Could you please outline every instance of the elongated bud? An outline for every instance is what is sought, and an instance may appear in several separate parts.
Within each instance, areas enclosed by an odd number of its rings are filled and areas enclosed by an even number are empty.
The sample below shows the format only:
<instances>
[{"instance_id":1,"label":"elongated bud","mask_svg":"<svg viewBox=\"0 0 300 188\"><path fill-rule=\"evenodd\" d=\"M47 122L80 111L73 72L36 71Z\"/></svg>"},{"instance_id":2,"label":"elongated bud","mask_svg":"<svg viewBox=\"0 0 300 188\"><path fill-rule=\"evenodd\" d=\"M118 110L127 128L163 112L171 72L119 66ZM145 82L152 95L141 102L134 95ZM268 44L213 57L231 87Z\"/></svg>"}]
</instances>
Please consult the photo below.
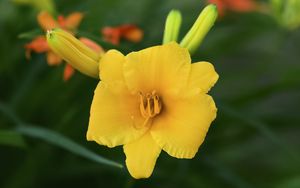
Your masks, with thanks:
<instances>
[{"instance_id":1,"label":"elongated bud","mask_svg":"<svg viewBox=\"0 0 300 188\"><path fill-rule=\"evenodd\" d=\"M168 15L166 20L164 34L163 40L163 44L165 44L169 42L173 41L177 42L178 37L181 25L182 19L182 17L180 11L176 10L172 10Z\"/></svg>"},{"instance_id":2,"label":"elongated bud","mask_svg":"<svg viewBox=\"0 0 300 188\"><path fill-rule=\"evenodd\" d=\"M82 73L91 77L98 78L99 78L99 74L98 63L100 59L101 54L99 54L95 52L91 49L89 48L69 33L61 29L55 29L47 32L47 41L51 49L52 50L69 64Z\"/></svg>"},{"instance_id":3,"label":"elongated bud","mask_svg":"<svg viewBox=\"0 0 300 188\"><path fill-rule=\"evenodd\" d=\"M211 4L211 5L206 6L200 14L196 21L192 27L182 40L180 44L183 47L187 48L191 54L195 52L196 50L200 45L202 41L215 22L218 14L217 9L215 5Z\"/></svg>"},{"instance_id":4,"label":"elongated bud","mask_svg":"<svg viewBox=\"0 0 300 188\"><path fill-rule=\"evenodd\" d=\"M271 3L272 13L275 18L278 22L279 24L288 29L293 30L298 28L299 26L300 28L300 1L298 0L271 0L270 3Z\"/></svg>"}]
</instances>

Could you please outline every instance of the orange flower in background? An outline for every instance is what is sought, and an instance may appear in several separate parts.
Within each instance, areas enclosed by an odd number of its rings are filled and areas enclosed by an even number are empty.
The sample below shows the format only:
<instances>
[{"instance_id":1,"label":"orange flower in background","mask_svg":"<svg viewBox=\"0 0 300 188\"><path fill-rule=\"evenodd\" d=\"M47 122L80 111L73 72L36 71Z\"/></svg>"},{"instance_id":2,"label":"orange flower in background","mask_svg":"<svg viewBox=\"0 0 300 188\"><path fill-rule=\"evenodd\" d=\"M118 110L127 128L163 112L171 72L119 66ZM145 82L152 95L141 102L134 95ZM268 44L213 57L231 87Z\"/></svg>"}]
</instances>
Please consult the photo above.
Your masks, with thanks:
<instances>
[{"instance_id":1,"label":"orange flower in background","mask_svg":"<svg viewBox=\"0 0 300 188\"><path fill-rule=\"evenodd\" d=\"M220 16L224 16L225 12L229 10L231 11L240 12L247 12L254 11L258 9L258 3L253 0L207 0L209 4L214 4L217 6L218 10Z\"/></svg>"},{"instance_id":2,"label":"orange flower in background","mask_svg":"<svg viewBox=\"0 0 300 188\"><path fill-rule=\"evenodd\" d=\"M125 24L115 27L104 27L101 31L104 38L104 40L105 40L115 45L117 45L119 44L121 39L123 38L131 42L132 42L136 43L141 41L143 37L143 31L135 25L131 24Z\"/></svg>"},{"instance_id":3,"label":"orange flower in background","mask_svg":"<svg viewBox=\"0 0 300 188\"><path fill-rule=\"evenodd\" d=\"M48 12L41 12L37 17L38 22L41 28L45 31L50 30L56 28L61 28L71 33L73 33L79 25L83 17L83 14L78 12L73 13L66 17L60 15L56 21ZM29 43L25 45L26 51L26 57L29 58L32 51L36 53L47 53L47 62L49 66L58 65L62 63L62 59L52 51L49 47L45 35L40 35L42 36L38 36ZM103 49L97 44L91 40L83 37L79 39L79 40L92 49L98 53L102 53ZM66 64L63 77L65 81L70 79L70 77L74 74L74 70L72 66Z\"/></svg>"}]
</instances>

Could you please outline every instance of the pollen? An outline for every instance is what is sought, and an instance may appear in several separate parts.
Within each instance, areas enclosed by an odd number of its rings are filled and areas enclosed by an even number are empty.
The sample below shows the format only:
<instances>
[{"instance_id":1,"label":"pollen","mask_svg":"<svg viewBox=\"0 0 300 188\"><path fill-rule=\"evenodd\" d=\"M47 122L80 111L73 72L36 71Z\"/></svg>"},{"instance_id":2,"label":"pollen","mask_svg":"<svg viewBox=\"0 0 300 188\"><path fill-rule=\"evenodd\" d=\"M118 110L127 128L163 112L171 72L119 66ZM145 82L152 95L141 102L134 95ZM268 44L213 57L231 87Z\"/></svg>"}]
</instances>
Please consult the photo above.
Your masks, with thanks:
<instances>
[{"instance_id":1,"label":"pollen","mask_svg":"<svg viewBox=\"0 0 300 188\"><path fill-rule=\"evenodd\" d=\"M159 96L156 92L157 91L153 91L150 93L143 94L142 92L139 92L140 102L140 111L142 116L147 119L152 118L159 114L160 113L162 108L162 104L161 100Z\"/></svg>"}]
</instances>

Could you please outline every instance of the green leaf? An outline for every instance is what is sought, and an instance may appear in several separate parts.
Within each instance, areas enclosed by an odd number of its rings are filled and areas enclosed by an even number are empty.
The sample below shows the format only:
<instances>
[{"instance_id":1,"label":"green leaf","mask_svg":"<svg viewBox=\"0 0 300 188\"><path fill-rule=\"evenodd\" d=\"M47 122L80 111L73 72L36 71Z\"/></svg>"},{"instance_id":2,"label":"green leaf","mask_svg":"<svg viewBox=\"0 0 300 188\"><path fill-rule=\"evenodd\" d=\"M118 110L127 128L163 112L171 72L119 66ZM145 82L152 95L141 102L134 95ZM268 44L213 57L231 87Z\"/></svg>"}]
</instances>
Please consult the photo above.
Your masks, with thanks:
<instances>
[{"instance_id":1,"label":"green leaf","mask_svg":"<svg viewBox=\"0 0 300 188\"><path fill-rule=\"evenodd\" d=\"M222 163L212 156L205 156L207 157L203 157L203 161L204 161L206 165L208 165L219 178L224 180L234 187L245 188L249 188L254 187L250 184L237 173L233 171L234 170L230 168Z\"/></svg>"},{"instance_id":2,"label":"green leaf","mask_svg":"<svg viewBox=\"0 0 300 188\"><path fill-rule=\"evenodd\" d=\"M284 151L293 159L297 162L299 162L299 158L298 154L295 149L290 146L281 139L279 138L277 134L272 131L267 124L254 117L251 117L249 114L241 112L240 110L236 110L228 105L227 105L223 103L222 104L221 106L219 102L219 108L222 113L240 120L241 121L256 129L259 132L266 137L271 141L278 146Z\"/></svg>"},{"instance_id":3,"label":"green leaf","mask_svg":"<svg viewBox=\"0 0 300 188\"><path fill-rule=\"evenodd\" d=\"M96 162L115 167L122 168L123 168L123 165L113 161L100 156L93 152L76 143L60 134L56 132L43 128L26 124L26 125L19 126L15 129L20 133L31 137L38 138L54 145L62 148L73 153L91 160Z\"/></svg>"},{"instance_id":4,"label":"green leaf","mask_svg":"<svg viewBox=\"0 0 300 188\"><path fill-rule=\"evenodd\" d=\"M5 145L19 147L25 147L26 145L24 140L21 134L17 132L9 130L0 130L0 143L1 145Z\"/></svg>"},{"instance_id":5,"label":"green leaf","mask_svg":"<svg viewBox=\"0 0 300 188\"><path fill-rule=\"evenodd\" d=\"M36 138L38 138L54 145L62 148L73 153L91 160L99 163L120 168L123 168L123 165L113 161L100 156L67 138L54 131L44 128L23 123L15 114L13 111L4 104L0 102L0 111L13 121L14 123L18 125L15 129L15 131L24 135ZM0 138L1 140L1 136L0 134Z\"/></svg>"},{"instance_id":6,"label":"green leaf","mask_svg":"<svg viewBox=\"0 0 300 188\"><path fill-rule=\"evenodd\" d=\"M19 34L18 37L20 39L32 39L40 35L44 35L44 34L40 29L37 29L30 31Z\"/></svg>"},{"instance_id":7,"label":"green leaf","mask_svg":"<svg viewBox=\"0 0 300 188\"><path fill-rule=\"evenodd\" d=\"M285 179L282 181L278 183L277 182L275 187L278 188L299 188L300 186L300 177L299 175L294 177L290 177L286 179Z\"/></svg>"}]
</instances>

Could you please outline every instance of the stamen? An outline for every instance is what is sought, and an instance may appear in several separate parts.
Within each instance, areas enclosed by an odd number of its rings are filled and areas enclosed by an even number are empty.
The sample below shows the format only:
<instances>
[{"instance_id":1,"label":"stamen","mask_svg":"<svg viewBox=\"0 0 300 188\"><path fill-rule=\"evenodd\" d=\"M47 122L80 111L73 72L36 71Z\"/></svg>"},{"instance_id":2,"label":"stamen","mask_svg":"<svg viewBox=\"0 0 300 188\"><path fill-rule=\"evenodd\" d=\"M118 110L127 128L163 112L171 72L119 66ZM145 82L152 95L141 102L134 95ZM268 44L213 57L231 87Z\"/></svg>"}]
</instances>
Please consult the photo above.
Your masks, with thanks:
<instances>
[{"instance_id":1,"label":"stamen","mask_svg":"<svg viewBox=\"0 0 300 188\"><path fill-rule=\"evenodd\" d=\"M159 114L161 110L161 104L159 100L159 98L156 94L154 97L154 112L155 114Z\"/></svg>"},{"instance_id":2,"label":"stamen","mask_svg":"<svg viewBox=\"0 0 300 188\"><path fill-rule=\"evenodd\" d=\"M155 116L160 113L162 106L161 100L160 99L155 90L150 93L144 94L141 92L139 92L140 100L140 111L142 116L147 119Z\"/></svg>"},{"instance_id":3,"label":"stamen","mask_svg":"<svg viewBox=\"0 0 300 188\"><path fill-rule=\"evenodd\" d=\"M48 35L50 39L52 36L53 30L47 30L47 37Z\"/></svg>"}]
</instances>

